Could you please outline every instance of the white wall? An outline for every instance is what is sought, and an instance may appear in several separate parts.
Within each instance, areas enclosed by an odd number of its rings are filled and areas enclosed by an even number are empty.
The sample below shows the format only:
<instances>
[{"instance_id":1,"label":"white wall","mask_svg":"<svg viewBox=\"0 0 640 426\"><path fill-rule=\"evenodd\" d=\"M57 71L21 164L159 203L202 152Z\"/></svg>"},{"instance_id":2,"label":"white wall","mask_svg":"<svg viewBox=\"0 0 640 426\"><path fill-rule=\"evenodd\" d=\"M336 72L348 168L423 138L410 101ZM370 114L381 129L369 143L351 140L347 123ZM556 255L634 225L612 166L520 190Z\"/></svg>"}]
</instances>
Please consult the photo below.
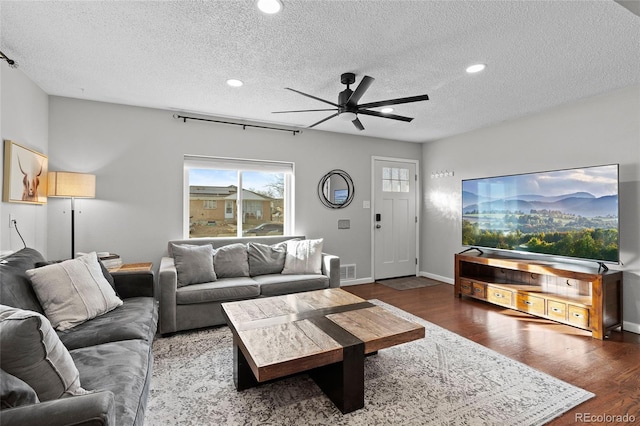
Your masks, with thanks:
<instances>
[{"instance_id":1,"label":"white wall","mask_svg":"<svg viewBox=\"0 0 640 426\"><path fill-rule=\"evenodd\" d=\"M18 69L9 68L4 60L0 65L0 135L3 140L11 140L26 147L47 155L48 149L48 96L36 85ZM21 240L15 229L9 228L9 214L13 215L27 246L37 249L46 256L47 252L47 205L40 205L1 202L0 207L0 252L11 251L16 251L24 247ZM4 172L4 155L2 155L0 179L0 188L2 188ZM4 143L2 143L2 151L4 154Z\"/></svg>"},{"instance_id":2,"label":"white wall","mask_svg":"<svg viewBox=\"0 0 640 426\"><path fill-rule=\"evenodd\" d=\"M312 238L325 237L325 251L339 255L343 264L357 264L357 280L371 277L370 250L370 210L362 208L364 200L369 200L371 191L370 172L371 156L386 156L420 160L422 147L418 144L308 130L295 136L290 133L192 121L186 123L172 118L173 112L51 96L49 105L50 135L49 170L64 170L95 173L97 180L96 199L76 201L76 251L110 251L120 254L125 262L153 261L157 267L169 240L183 237L183 154L189 154L256 159L290 161L296 163L295 202L296 233ZM317 183L323 175L333 168L343 169L351 175L355 186L355 199L346 209L334 210L323 207L317 196ZM69 257L70 220L68 216L69 200L49 198L49 258ZM351 230L337 230L338 219L351 219Z\"/></svg>"},{"instance_id":3,"label":"white wall","mask_svg":"<svg viewBox=\"0 0 640 426\"><path fill-rule=\"evenodd\" d=\"M603 164L620 163L620 188L621 260L625 264L618 269L624 270L624 311L625 328L640 333L640 87L635 86L559 107L534 115L424 145L423 154L423 212L421 270L427 275L441 278L452 282L454 273L453 255L461 250L461 179L473 178ZM431 179L431 171L454 170L454 177Z\"/></svg>"}]
</instances>

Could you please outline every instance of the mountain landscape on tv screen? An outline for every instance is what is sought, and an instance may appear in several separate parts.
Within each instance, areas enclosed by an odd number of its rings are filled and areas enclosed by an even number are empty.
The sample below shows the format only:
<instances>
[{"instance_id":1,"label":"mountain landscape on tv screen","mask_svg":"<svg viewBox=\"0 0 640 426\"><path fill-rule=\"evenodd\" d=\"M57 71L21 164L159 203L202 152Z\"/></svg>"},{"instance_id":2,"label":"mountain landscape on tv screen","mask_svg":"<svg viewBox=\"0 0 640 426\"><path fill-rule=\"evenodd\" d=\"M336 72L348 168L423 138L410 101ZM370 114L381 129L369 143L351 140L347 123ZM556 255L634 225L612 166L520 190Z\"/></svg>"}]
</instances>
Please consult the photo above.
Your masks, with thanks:
<instances>
[{"instance_id":1,"label":"mountain landscape on tv screen","mask_svg":"<svg viewBox=\"0 0 640 426\"><path fill-rule=\"evenodd\" d=\"M582 192L550 197L539 195L522 195L515 198L487 199L464 190L463 195L463 214L474 212L482 212L486 213L495 212L529 212L533 210L541 210L558 211L565 214L588 217L609 216L618 216L618 195L610 195L598 197L586 192Z\"/></svg>"},{"instance_id":2,"label":"mountain landscape on tv screen","mask_svg":"<svg viewBox=\"0 0 640 426\"><path fill-rule=\"evenodd\" d=\"M617 165L598 167L463 181L462 200L462 245L548 254L603 261L619 262L618 227Z\"/></svg>"}]
</instances>

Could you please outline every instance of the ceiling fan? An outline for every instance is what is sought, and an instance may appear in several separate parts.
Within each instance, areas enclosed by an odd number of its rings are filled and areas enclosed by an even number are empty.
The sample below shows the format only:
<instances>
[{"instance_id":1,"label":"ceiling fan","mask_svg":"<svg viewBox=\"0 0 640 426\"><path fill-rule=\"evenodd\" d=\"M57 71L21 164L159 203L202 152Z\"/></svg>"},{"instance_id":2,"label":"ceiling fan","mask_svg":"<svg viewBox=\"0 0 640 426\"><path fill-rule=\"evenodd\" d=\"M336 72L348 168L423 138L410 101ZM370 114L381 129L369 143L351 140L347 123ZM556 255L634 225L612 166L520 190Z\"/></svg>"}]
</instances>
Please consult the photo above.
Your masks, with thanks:
<instances>
[{"instance_id":1,"label":"ceiling fan","mask_svg":"<svg viewBox=\"0 0 640 426\"><path fill-rule=\"evenodd\" d=\"M333 106L335 108L323 109L297 110L285 111L277 111L272 113L290 113L305 112L328 111L337 111L337 112L307 127L312 128L328 120L337 116L345 120L351 121L357 129L364 130L364 127L358 118L358 114L366 115L402 121L411 122L413 118L370 110L369 108L408 103L429 100L428 94L423 95L359 104L357 103L373 82L374 78L367 76L363 77L355 91L353 91L348 87L355 82L355 73L343 73L341 76L341 83L347 85L346 89L339 93L337 104L302 92L291 88L286 89Z\"/></svg>"}]
</instances>

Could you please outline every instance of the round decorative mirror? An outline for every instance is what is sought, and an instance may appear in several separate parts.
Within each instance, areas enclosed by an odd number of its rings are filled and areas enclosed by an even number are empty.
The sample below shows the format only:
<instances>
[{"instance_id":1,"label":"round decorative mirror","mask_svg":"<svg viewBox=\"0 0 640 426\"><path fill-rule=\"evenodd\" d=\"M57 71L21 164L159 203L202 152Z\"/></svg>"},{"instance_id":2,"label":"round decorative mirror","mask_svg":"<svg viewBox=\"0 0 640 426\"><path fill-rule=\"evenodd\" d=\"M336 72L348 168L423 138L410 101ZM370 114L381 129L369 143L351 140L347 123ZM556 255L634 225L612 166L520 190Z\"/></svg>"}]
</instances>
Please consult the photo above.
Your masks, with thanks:
<instances>
[{"instance_id":1,"label":"round decorative mirror","mask_svg":"<svg viewBox=\"0 0 640 426\"><path fill-rule=\"evenodd\" d=\"M342 170L338 169L334 169L323 176L320 180L318 186L318 195L321 202L327 207L333 209L338 209L346 207L352 202L355 192L353 182L349 174Z\"/></svg>"}]
</instances>

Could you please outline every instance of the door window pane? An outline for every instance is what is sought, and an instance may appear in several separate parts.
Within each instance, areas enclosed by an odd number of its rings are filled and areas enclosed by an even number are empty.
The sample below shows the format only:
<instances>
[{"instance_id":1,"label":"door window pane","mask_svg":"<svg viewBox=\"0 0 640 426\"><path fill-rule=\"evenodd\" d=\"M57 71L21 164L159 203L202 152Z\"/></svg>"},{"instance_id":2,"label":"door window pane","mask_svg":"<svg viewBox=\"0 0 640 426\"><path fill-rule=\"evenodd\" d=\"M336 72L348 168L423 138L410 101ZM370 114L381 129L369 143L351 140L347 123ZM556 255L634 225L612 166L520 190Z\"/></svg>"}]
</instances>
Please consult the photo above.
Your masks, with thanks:
<instances>
[{"instance_id":1,"label":"door window pane","mask_svg":"<svg viewBox=\"0 0 640 426\"><path fill-rule=\"evenodd\" d=\"M403 168L395 168L383 167L382 172L382 192L409 192L409 169Z\"/></svg>"}]
</instances>

